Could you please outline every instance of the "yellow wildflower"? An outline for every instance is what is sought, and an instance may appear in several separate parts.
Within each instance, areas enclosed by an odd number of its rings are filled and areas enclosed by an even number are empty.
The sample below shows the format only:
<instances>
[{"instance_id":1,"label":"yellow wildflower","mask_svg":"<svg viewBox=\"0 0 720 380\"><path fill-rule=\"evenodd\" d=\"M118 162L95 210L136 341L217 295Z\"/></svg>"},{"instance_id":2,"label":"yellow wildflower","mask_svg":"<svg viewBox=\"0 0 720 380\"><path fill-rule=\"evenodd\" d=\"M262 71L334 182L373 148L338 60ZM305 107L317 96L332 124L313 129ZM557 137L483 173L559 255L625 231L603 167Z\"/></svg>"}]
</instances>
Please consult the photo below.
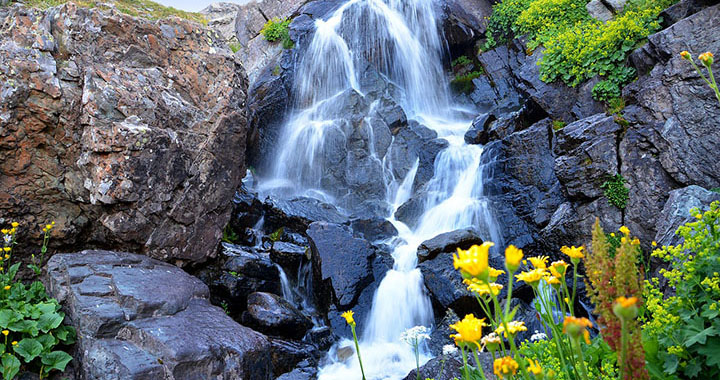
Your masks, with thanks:
<instances>
[{"instance_id":1,"label":"yellow wildflower","mask_svg":"<svg viewBox=\"0 0 720 380\"><path fill-rule=\"evenodd\" d=\"M2 334L5 336L8 336L9 334L9 330L2 330Z\"/></svg>"},{"instance_id":2,"label":"yellow wildflower","mask_svg":"<svg viewBox=\"0 0 720 380\"><path fill-rule=\"evenodd\" d=\"M502 342L501 338L494 332L492 332L481 339L481 343L488 351L493 352L497 351L499 349Z\"/></svg>"},{"instance_id":3,"label":"yellow wildflower","mask_svg":"<svg viewBox=\"0 0 720 380\"><path fill-rule=\"evenodd\" d=\"M553 286L562 284L558 277L550 275L547 275L542 278L545 280L547 284Z\"/></svg>"},{"instance_id":4,"label":"yellow wildflower","mask_svg":"<svg viewBox=\"0 0 720 380\"><path fill-rule=\"evenodd\" d=\"M692 56L691 55L688 51L682 51L680 54L680 55L683 59L690 60L691 60Z\"/></svg>"},{"instance_id":5,"label":"yellow wildflower","mask_svg":"<svg viewBox=\"0 0 720 380\"><path fill-rule=\"evenodd\" d=\"M588 328L592 327L592 323L586 318L579 318L571 316L567 316L564 320L563 325L563 332L567 334L574 339L578 339L582 335L584 338L586 343L590 344Z\"/></svg>"},{"instance_id":6,"label":"yellow wildflower","mask_svg":"<svg viewBox=\"0 0 720 380\"><path fill-rule=\"evenodd\" d=\"M12 251L11 250L12 248L10 247L3 247L3 251L6 252Z\"/></svg>"},{"instance_id":7,"label":"yellow wildflower","mask_svg":"<svg viewBox=\"0 0 720 380\"><path fill-rule=\"evenodd\" d=\"M8 254L7 253L4 257L6 260L10 258L10 255Z\"/></svg>"},{"instance_id":8,"label":"yellow wildflower","mask_svg":"<svg viewBox=\"0 0 720 380\"><path fill-rule=\"evenodd\" d=\"M489 283L483 282L477 279L473 278L474 279L466 279L463 281L467 286L468 290L477 294L482 297L490 295L491 293L496 296L499 294L503 287L503 285L495 283Z\"/></svg>"},{"instance_id":9,"label":"yellow wildflower","mask_svg":"<svg viewBox=\"0 0 720 380\"><path fill-rule=\"evenodd\" d=\"M485 318L478 319L472 314L467 314L463 319L449 326L452 329L456 331L456 333L449 336L454 339L456 344L460 346L468 344L475 344L479 350L481 348L479 342L482 337L482 328L488 326L485 322Z\"/></svg>"},{"instance_id":10,"label":"yellow wildflower","mask_svg":"<svg viewBox=\"0 0 720 380\"><path fill-rule=\"evenodd\" d=\"M19 223L17 222L12 222L11 225L13 228L17 228L19 225Z\"/></svg>"},{"instance_id":11,"label":"yellow wildflower","mask_svg":"<svg viewBox=\"0 0 720 380\"><path fill-rule=\"evenodd\" d=\"M351 310L349 310L344 312L340 315L346 320L347 325L354 326L355 324L354 317L353 319L354 312Z\"/></svg>"},{"instance_id":12,"label":"yellow wildflower","mask_svg":"<svg viewBox=\"0 0 720 380\"><path fill-rule=\"evenodd\" d=\"M19 343L17 341L13 341L11 342L12 346L15 346Z\"/></svg>"},{"instance_id":13,"label":"yellow wildflower","mask_svg":"<svg viewBox=\"0 0 720 380\"><path fill-rule=\"evenodd\" d=\"M10 290L11 288L11 286L10 285L6 285L4 288L4 290Z\"/></svg>"},{"instance_id":14,"label":"yellow wildflower","mask_svg":"<svg viewBox=\"0 0 720 380\"><path fill-rule=\"evenodd\" d=\"M1 234L8 234L9 232L9 230L7 229L3 229L1 230L0 231L1 232L3 233Z\"/></svg>"},{"instance_id":15,"label":"yellow wildflower","mask_svg":"<svg viewBox=\"0 0 720 380\"><path fill-rule=\"evenodd\" d=\"M698 57L701 62L706 66L711 66L714 62L714 57L712 53L710 52L701 53Z\"/></svg>"},{"instance_id":16,"label":"yellow wildflower","mask_svg":"<svg viewBox=\"0 0 720 380\"><path fill-rule=\"evenodd\" d=\"M532 359L528 358L527 359L528 364L527 368L528 372L529 372L535 375L540 375L542 372L542 368L540 365L538 361L533 361Z\"/></svg>"},{"instance_id":17,"label":"yellow wildflower","mask_svg":"<svg viewBox=\"0 0 720 380\"><path fill-rule=\"evenodd\" d=\"M534 268L539 269L546 269L547 267L548 256L540 256L538 257L531 257L527 259L531 261L531 262Z\"/></svg>"},{"instance_id":18,"label":"yellow wildflower","mask_svg":"<svg viewBox=\"0 0 720 380\"><path fill-rule=\"evenodd\" d=\"M467 250L457 249L457 255L454 255L454 268L461 271L464 277L477 277L483 280L488 280L489 271L488 258L489 254L488 250L495 244L491 242L484 242L481 246L474 245Z\"/></svg>"},{"instance_id":19,"label":"yellow wildflower","mask_svg":"<svg viewBox=\"0 0 720 380\"><path fill-rule=\"evenodd\" d=\"M493 371L498 378L508 378L515 375L519 367L517 362L510 356L506 356L501 358L495 359L493 366Z\"/></svg>"},{"instance_id":20,"label":"yellow wildflower","mask_svg":"<svg viewBox=\"0 0 720 380\"><path fill-rule=\"evenodd\" d=\"M520 321L512 321L507 323L507 328L511 336L517 335L516 334L521 331L527 331L527 327L525 326L524 322ZM507 339L508 335L505 332L505 326L501 323L495 331L499 335L504 335Z\"/></svg>"},{"instance_id":21,"label":"yellow wildflower","mask_svg":"<svg viewBox=\"0 0 720 380\"><path fill-rule=\"evenodd\" d=\"M550 266L550 273L554 276L560 278L564 278L566 272L569 266L570 265L565 262L561 260L553 262Z\"/></svg>"},{"instance_id":22,"label":"yellow wildflower","mask_svg":"<svg viewBox=\"0 0 720 380\"><path fill-rule=\"evenodd\" d=\"M625 235L626 235L626 236L630 234L630 232L628 228L629 227L623 226L621 226L619 230L621 232Z\"/></svg>"},{"instance_id":23,"label":"yellow wildflower","mask_svg":"<svg viewBox=\"0 0 720 380\"><path fill-rule=\"evenodd\" d=\"M627 320L631 320L637 317L638 313L637 303L639 298L635 297L631 297L627 298L623 296L618 298L617 298L613 307L613 311L616 316L621 319Z\"/></svg>"},{"instance_id":24,"label":"yellow wildflower","mask_svg":"<svg viewBox=\"0 0 720 380\"><path fill-rule=\"evenodd\" d=\"M582 259L584 256L583 252L584 248L583 246L577 247L572 246L572 247L563 246L561 249L561 252L568 256L572 259L575 260Z\"/></svg>"},{"instance_id":25,"label":"yellow wildflower","mask_svg":"<svg viewBox=\"0 0 720 380\"><path fill-rule=\"evenodd\" d=\"M656 247L657 246L657 242L656 241L652 241L652 244L651 242L652 247Z\"/></svg>"},{"instance_id":26,"label":"yellow wildflower","mask_svg":"<svg viewBox=\"0 0 720 380\"><path fill-rule=\"evenodd\" d=\"M491 267L489 267L489 279L491 282L496 280L500 275L505 273L505 271L496 269Z\"/></svg>"},{"instance_id":27,"label":"yellow wildflower","mask_svg":"<svg viewBox=\"0 0 720 380\"><path fill-rule=\"evenodd\" d=\"M519 281L523 281L530 285L534 286L539 281L548 273L545 269L532 269L534 270L522 272L514 277Z\"/></svg>"},{"instance_id":28,"label":"yellow wildflower","mask_svg":"<svg viewBox=\"0 0 720 380\"><path fill-rule=\"evenodd\" d=\"M523 253L521 249L518 248L513 245L511 245L506 248L505 252L506 264L507 267L510 272L514 272L518 267L523 257Z\"/></svg>"}]
</instances>

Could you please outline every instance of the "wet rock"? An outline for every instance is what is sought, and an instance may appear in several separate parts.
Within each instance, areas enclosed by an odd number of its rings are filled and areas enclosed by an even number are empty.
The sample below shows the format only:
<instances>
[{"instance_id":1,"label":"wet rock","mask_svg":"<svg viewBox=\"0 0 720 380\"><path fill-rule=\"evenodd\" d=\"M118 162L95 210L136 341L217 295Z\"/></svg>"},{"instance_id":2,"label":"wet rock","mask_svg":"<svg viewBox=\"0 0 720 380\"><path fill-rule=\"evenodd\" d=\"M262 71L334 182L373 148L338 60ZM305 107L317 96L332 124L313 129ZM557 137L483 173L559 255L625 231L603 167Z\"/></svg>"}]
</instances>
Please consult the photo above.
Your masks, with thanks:
<instances>
[{"instance_id":1,"label":"wet rock","mask_svg":"<svg viewBox=\"0 0 720 380\"><path fill-rule=\"evenodd\" d=\"M425 198L421 192L412 197L400 206L399 206L394 215L397 220L403 222L411 228L415 228L420 219L423 214L425 206Z\"/></svg>"},{"instance_id":2,"label":"wet rock","mask_svg":"<svg viewBox=\"0 0 720 380\"><path fill-rule=\"evenodd\" d=\"M547 114L533 101L528 101L516 110L503 114L493 121L489 122L486 133L490 141L505 138L516 132L521 131L546 118Z\"/></svg>"},{"instance_id":3,"label":"wet rock","mask_svg":"<svg viewBox=\"0 0 720 380\"><path fill-rule=\"evenodd\" d=\"M473 245L479 245L484 242L475 228L465 228L441 234L420 244L417 250L418 262L421 263L425 261L434 259L439 254L444 252L451 253L456 252L457 248L464 249L468 249Z\"/></svg>"},{"instance_id":4,"label":"wet rock","mask_svg":"<svg viewBox=\"0 0 720 380\"><path fill-rule=\"evenodd\" d=\"M437 380L451 380L463 378L463 366L462 359L458 357L435 357L420 367L419 375L421 380L431 378ZM485 352L479 352L485 375L492 373L492 359L489 353ZM417 370L413 369L403 380L410 380L417 379Z\"/></svg>"},{"instance_id":5,"label":"wet rock","mask_svg":"<svg viewBox=\"0 0 720 380\"><path fill-rule=\"evenodd\" d=\"M386 240L392 237L397 236L398 232L391 222L390 223L387 219L377 218L371 219L356 219L351 222L351 226L354 236L375 242L376 241Z\"/></svg>"},{"instance_id":6,"label":"wet rock","mask_svg":"<svg viewBox=\"0 0 720 380\"><path fill-rule=\"evenodd\" d=\"M201 262L214 255L231 212L230 200L244 173L246 76L242 67L218 41L198 24L177 18L151 21L122 14L66 4L42 11L18 6L9 7L1 21L3 46L0 50L0 71L8 73L0 96L1 162L11 163L0 168L0 193L5 194L0 210L4 216L32 226L51 219L57 222L51 243L59 249L73 250L80 246L106 246L150 254L155 258L178 263ZM19 241L32 241L21 235Z\"/></svg>"},{"instance_id":7,"label":"wet rock","mask_svg":"<svg viewBox=\"0 0 720 380\"><path fill-rule=\"evenodd\" d=\"M315 380L317 377L317 365L314 361L310 360L303 360L298 364L296 368L289 372L277 377L277 380Z\"/></svg>"},{"instance_id":8,"label":"wet rock","mask_svg":"<svg viewBox=\"0 0 720 380\"><path fill-rule=\"evenodd\" d=\"M269 198L264 202L266 228L273 231L281 227L297 231L304 231L312 223L316 221L323 221L331 223L346 223L347 217L341 214L336 207L332 205L313 198L303 197L298 197L289 200L273 199Z\"/></svg>"},{"instance_id":9,"label":"wet rock","mask_svg":"<svg viewBox=\"0 0 720 380\"><path fill-rule=\"evenodd\" d=\"M474 119L470 128L465 134L464 137L465 142L469 144L485 144L489 141L488 132L489 124L497 119L493 114L485 113L480 115Z\"/></svg>"},{"instance_id":10,"label":"wet rock","mask_svg":"<svg viewBox=\"0 0 720 380\"><path fill-rule=\"evenodd\" d=\"M682 239L675 234L677 228L696 219L688 212L694 208L698 208L701 212L706 209L713 201L720 201L720 193L707 190L701 187L694 185L675 190L669 192L669 197L661 213L656 227L657 231L654 241L660 246L669 245L677 245L682 243Z\"/></svg>"},{"instance_id":11,"label":"wet rock","mask_svg":"<svg viewBox=\"0 0 720 380\"><path fill-rule=\"evenodd\" d=\"M389 159L392 161L393 175L397 178L404 179L417 160L418 166L413 188L417 188L431 179L434 173L434 164L435 158L440 151L447 147L448 143L445 139L438 139L436 132L414 121L410 121L407 128L402 128L394 132L395 137L390 148L390 155Z\"/></svg>"},{"instance_id":12,"label":"wet rock","mask_svg":"<svg viewBox=\"0 0 720 380\"><path fill-rule=\"evenodd\" d=\"M298 339L302 338L307 330L313 325L311 320L305 316L292 305L281 297L275 294L260 292L250 293L247 299L247 311L243 313L243 323L253 328L258 331L263 332L269 335Z\"/></svg>"},{"instance_id":13,"label":"wet rock","mask_svg":"<svg viewBox=\"0 0 720 380\"><path fill-rule=\"evenodd\" d=\"M555 251L556 247L573 245L578 246L583 245L588 246L591 240L591 234L596 218L600 219L602 227L607 231L614 231L619 229L623 223L621 210L610 204L605 198L599 198L593 201L572 203L568 202L562 203L553 214L547 226L539 231L544 243L549 249L553 249L550 254L553 260L563 258Z\"/></svg>"},{"instance_id":14,"label":"wet rock","mask_svg":"<svg viewBox=\"0 0 720 380\"><path fill-rule=\"evenodd\" d=\"M231 219L229 224L234 231L243 231L248 228L252 228L260 221L263 216L263 205L257 197L257 194L250 191L246 186L242 185L236 192L233 198L233 210Z\"/></svg>"},{"instance_id":15,"label":"wet rock","mask_svg":"<svg viewBox=\"0 0 720 380\"><path fill-rule=\"evenodd\" d=\"M374 251L367 241L353 237L351 231L346 227L336 224L321 222L315 222L310 225L307 231L313 256L314 285L324 288L321 304L326 306L332 303L343 309L354 304L364 288L372 282L373 276L371 269L371 261L374 257Z\"/></svg>"},{"instance_id":16,"label":"wet rock","mask_svg":"<svg viewBox=\"0 0 720 380\"><path fill-rule=\"evenodd\" d=\"M307 335L307 340L311 343L315 345L319 350L323 351L327 351L335 341L331 328L327 326L323 326L321 327L316 327L310 330Z\"/></svg>"},{"instance_id":17,"label":"wet rock","mask_svg":"<svg viewBox=\"0 0 720 380\"><path fill-rule=\"evenodd\" d=\"M443 355L443 347L446 345L455 345L454 339L449 336L455 333L449 326L459 321L460 319L456 313L452 309L448 309L442 314L436 315L436 320L432 330L430 338L427 342L429 350L432 355L437 357Z\"/></svg>"},{"instance_id":18,"label":"wet rock","mask_svg":"<svg viewBox=\"0 0 720 380\"><path fill-rule=\"evenodd\" d=\"M46 280L49 294L60 301L68 317L79 333L75 356L80 377L87 379L137 378L168 376L178 379L209 377L227 379L243 378L254 379L269 379L271 374L270 361L270 345L267 338L261 334L236 323L219 308L208 303L209 289L199 280L187 274L178 268L140 255L103 251L84 251L72 254L56 254L49 260ZM98 292L103 286L93 286L89 293L87 286L104 283L105 292Z\"/></svg>"},{"instance_id":19,"label":"wet rock","mask_svg":"<svg viewBox=\"0 0 720 380\"><path fill-rule=\"evenodd\" d=\"M303 262L310 259L309 246L301 246L296 244L280 241L273 243L270 253L270 259L284 268L288 272L293 273L297 273L298 269Z\"/></svg>"},{"instance_id":20,"label":"wet rock","mask_svg":"<svg viewBox=\"0 0 720 380\"><path fill-rule=\"evenodd\" d=\"M302 342L294 341L290 341L270 338L272 363L273 371L276 376L290 372L302 361L313 362L317 362L315 357L320 356L320 352L313 346Z\"/></svg>"},{"instance_id":21,"label":"wet rock","mask_svg":"<svg viewBox=\"0 0 720 380\"><path fill-rule=\"evenodd\" d=\"M557 141L554 150L556 155L555 164L555 172L570 199L594 199L603 195L602 184L610 178L618 173L618 135L621 130L621 126L614 122L613 117L601 113L582 120L569 124L556 133Z\"/></svg>"},{"instance_id":22,"label":"wet rock","mask_svg":"<svg viewBox=\"0 0 720 380\"><path fill-rule=\"evenodd\" d=\"M511 49L506 45L504 45L478 55L478 60L482 65L486 74L473 80L475 87L474 91L470 95L471 100L482 109L489 109L495 108L504 109L517 109L522 103L523 94L517 89L518 85L513 73L514 68L517 64L517 52Z\"/></svg>"},{"instance_id":23,"label":"wet rock","mask_svg":"<svg viewBox=\"0 0 720 380\"><path fill-rule=\"evenodd\" d=\"M590 16L600 21L607 21L613 18L613 11L607 7L602 0L593 0L586 4L586 8Z\"/></svg>"}]
</instances>

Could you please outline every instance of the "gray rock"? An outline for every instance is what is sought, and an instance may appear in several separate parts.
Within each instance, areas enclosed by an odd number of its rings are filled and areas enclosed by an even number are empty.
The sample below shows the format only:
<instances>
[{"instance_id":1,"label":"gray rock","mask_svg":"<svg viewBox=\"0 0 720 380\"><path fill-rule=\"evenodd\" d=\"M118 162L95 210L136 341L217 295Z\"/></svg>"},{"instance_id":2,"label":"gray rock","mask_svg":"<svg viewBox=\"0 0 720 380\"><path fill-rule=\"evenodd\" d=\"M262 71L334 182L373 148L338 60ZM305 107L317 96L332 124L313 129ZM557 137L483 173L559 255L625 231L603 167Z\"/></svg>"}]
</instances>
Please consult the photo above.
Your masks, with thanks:
<instances>
[{"instance_id":1,"label":"gray rock","mask_svg":"<svg viewBox=\"0 0 720 380\"><path fill-rule=\"evenodd\" d=\"M619 168L618 157L618 144L621 127L615 123L613 117L599 114L567 125L557 133L557 142L554 149L556 155L555 164L555 173L566 191L570 199L593 199L603 195L602 184L611 177L618 173Z\"/></svg>"},{"instance_id":2,"label":"gray rock","mask_svg":"<svg viewBox=\"0 0 720 380\"><path fill-rule=\"evenodd\" d=\"M489 141L488 133L489 124L497 119L493 114L487 113L483 113L474 119L471 126L464 136L465 142L469 144L485 144Z\"/></svg>"},{"instance_id":3,"label":"gray rock","mask_svg":"<svg viewBox=\"0 0 720 380\"><path fill-rule=\"evenodd\" d=\"M560 205L552 216L547 226L541 230L540 234L548 249L553 249L550 255L552 259L564 259L555 251L557 247L575 245L573 246L588 245L591 240L591 234L596 218L600 220L603 228L608 231L620 229L623 221L621 210L610 204L603 197L590 202L566 202Z\"/></svg>"},{"instance_id":4,"label":"gray rock","mask_svg":"<svg viewBox=\"0 0 720 380\"><path fill-rule=\"evenodd\" d=\"M424 379L431 378L437 380L451 380L463 378L464 375L462 359L456 356L446 357L441 356L431 359L426 363L420 367L419 373L420 379ZM492 373L492 359L489 353L485 352L480 352L481 361L486 377ZM412 380L417 379L417 370L413 369L403 380ZM442 367L442 374L440 371Z\"/></svg>"},{"instance_id":5,"label":"gray rock","mask_svg":"<svg viewBox=\"0 0 720 380\"><path fill-rule=\"evenodd\" d=\"M297 339L302 338L307 330L313 325L312 321L280 296L270 293L256 292L249 295L247 299L247 311L243 313L243 323L259 331L269 335Z\"/></svg>"},{"instance_id":6,"label":"gray rock","mask_svg":"<svg viewBox=\"0 0 720 380\"><path fill-rule=\"evenodd\" d=\"M219 308L208 303L209 289L200 281L176 267L140 255L103 251L84 251L79 253L54 255L48 262L46 282L49 294L60 301L68 318L78 331L78 340L75 355L80 379L138 379L160 376L170 379L218 378L225 379L245 378L252 379L269 379L271 374L270 361L270 346L266 337L236 323Z\"/></svg>"},{"instance_id":7,"label":"gray rock","mask_svg":"<svg viewBox=\"0 0 720 380\"><path fill-rule=\"evenodd\" d=\"M613 13L617 14L621 12L624 8L628 1L629 0L604 0L605 4L607 4L612 11Z\"/></svg>"},{"instance_id":8,"label":"gray rock","mask_svg":"<svg viewBox=\"0 0 720 380\"><path fill-rule=\"evenodd\" d=\"M270 253L270 259L284 268L286 272L297 273L299 267L305 260L309 260L309 247L281 241L273 243Z\"/></svg>"},{"instance_id":9,"label":"gray rock","mask_svg":"<svg viewBox=\"0 0 720 380\"><path fill-rule=\"evenodd\" d=\"M614 15L611 9L609 9L602 0L593 0L586 4L586 8L589 14L594 18L600 21L607 21L613 18Z\"/></svg>"},{"instance_id":10,"label":"gray rock","mask_svg":"<svg viewBox=\"0 0 720 380\"><path fill-rule=\"evenodd\" d=\"M696 219L688 212L694 208L698 208L702 213L713 201L720 201L720 193L707 190L695 185L692 185L687 187L670 191L668 200L662 210L656 226L657 233L654 240L661 246L668 245L677 245L682 243L681 238L675 234L677 228Z\"/></svg>"},{"instance_id":11,"label":"gray rock","mask_svg":"<svg viewBox=\"0 0 720 380\"><path fill-rule=\"evenodd\" d=\"M344 310L355 303L363 289L372 282L371 261L374 256L374 251L367 241L353 237L348 228L335 224L323 222L315 222L310 225L307 231L313 256L314 284L319 287L323 285L328 293L321 304L325 305L334 304Z\"/></svg>"},{"instance_id":12,"label":"gray rock","mask_svg":"<svg viewBox=\"0 0 720 380\"><path fill-rule=\"evenodd\" d=\"M467 228L441 234L420 244L417 250L418 262L422 262L434 259L439 253L454 253L458 248L463 249L468 249L473 245L479 245L484 242L475 228Z\"/></svg>"}]
</instances>

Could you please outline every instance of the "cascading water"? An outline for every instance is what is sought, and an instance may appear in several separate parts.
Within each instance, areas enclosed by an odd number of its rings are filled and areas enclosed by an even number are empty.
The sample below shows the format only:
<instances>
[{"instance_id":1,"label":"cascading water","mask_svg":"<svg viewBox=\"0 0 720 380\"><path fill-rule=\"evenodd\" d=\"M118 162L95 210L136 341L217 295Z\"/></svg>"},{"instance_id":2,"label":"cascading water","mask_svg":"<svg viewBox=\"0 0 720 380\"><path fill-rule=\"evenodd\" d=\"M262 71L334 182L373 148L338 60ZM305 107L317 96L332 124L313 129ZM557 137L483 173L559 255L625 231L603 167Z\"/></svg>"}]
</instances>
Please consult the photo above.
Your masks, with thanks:
<instances>
[{"instance_id":1,"label":"cascading water","mask_svg":"<svg viewBox=\"0 0 720 380\"><path fill-rule=\"evenodd\" d=\"M262 181L260 191L271 189L285 195L310 195L332 203L340 196L328 181L330 167L343 159L333 156L335 146L346 143L356 128L367 128L367 155L381 168L385 202L390 206L389 219L399 231L399 236L392 240L394 265L381 282L374 296L372 309L368 321L357 321L365 327L360 343L367 379L401 379L416 365L412 348L399 340L403 331L418 325L432 326L433 313L417 263L416 250L420 243L442 233L473 226L499 245L501 238L495 226L488 202L483 196L482 146L465 144L463 135L471 123L451 100L442 67L443 39L437 27L433 0L350 0L337 9L328 19L316 21L316 30L296 73L295 94L296 108L285 128L271 180ZM435 131L438 137L447 140L448 144L435 158L433 178L424 186L422 196L424 204L422 217L414 229L393 218L395 211L413 195L418 165L418 161L400 178L395 177L388 150L380 156L376 148L372 125L372 115L378 105L380 95L367 86L360 67L372 66L391 85L389 89L408 117ZM319 379L358 379L360 372L356 359L334 363L330 354L331 362L319 370ZM348 103L362 97L370 104L364 116L357 120L346 113ZM430 357L423 353L423 362ZM338 346L349 345L347 341Z\"/></svg>"}]
</instances>

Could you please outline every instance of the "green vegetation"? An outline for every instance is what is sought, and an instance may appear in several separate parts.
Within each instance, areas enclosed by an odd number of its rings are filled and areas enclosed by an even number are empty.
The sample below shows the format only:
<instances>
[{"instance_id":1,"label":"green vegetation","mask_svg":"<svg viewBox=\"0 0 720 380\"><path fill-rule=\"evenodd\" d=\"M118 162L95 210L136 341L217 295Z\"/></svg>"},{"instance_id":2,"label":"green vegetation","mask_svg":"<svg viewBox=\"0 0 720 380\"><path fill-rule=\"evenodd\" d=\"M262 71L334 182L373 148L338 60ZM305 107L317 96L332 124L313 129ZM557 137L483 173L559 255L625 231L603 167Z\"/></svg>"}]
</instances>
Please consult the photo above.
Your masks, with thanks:
<instances>
[{"instance_id":1,"label":"green vegetation","mask_svg":"<svg viewBox=\"0 0 720 380\"><path fill-rule=\"evenodd\" d=\"M642 44L647 36L659 30L659 12L678 0L631 0L622 13L605 23L592 19L585 8L586 0L506 0L494 6L486 34L487 40L484 49L489 49L506 42L514 35L528 35L528 47L531 51L542 44L546 49L540 62L541 80L548 82L560 80L572 87L596 76L604 79L593 88L593 97L598 100L607 101L621 96L621 89L636 77L635 70L625 66L628 54Z\"/></svg>"},{"instance_id":2,"label":"green vegetation","mask_svg":"<svg viewBox=\"0 0 720 380\"><path fill-rule=\"evenodd\" d=\"M75 340L75 330L71 327L62 324L65 316L56 300L48 296L42 283L38 281L32 282L29 286L15 279L21 263L11 264L15 248L18 223L12 223L12 229L2 229L3 246L0 261L0 331L0 344L2 355L0 371L4 380L14 379L22 367L25 371L33 371L38 374L40 379L47 378L52 371L63 371L72 358L69 354L59 348L73 344ZM50 231L54 223L43 227L44 239L42 251L46 251ZM32 263L31 268L36 267L41 263Z\"/></svg>"},{"instance_id":3,"label":"green vegetation","mask_svg":"<svg viewBox=\"0 0 720 380\"><path fill-rule=\"evenodd\" d=\"M109 9L108 4L112 4L119 12L133 16L153 20L163 19L173 16L197 22L206 25L208 20L200 13L187 12L170 7L167 7L149 0L111 0L104 2L89 0L26 0L25 2L28 6L43 9L60 5L71 1L81 7L96 8L103 10Z\"/></svg>"},{"instance_id":4,"label":"green vegetation","mask_svg":"<svg viewBox=\"0 0 720 380\"><path fill-rule=\"evenodd\" d=\"M272 42L281 41L283 48L290 49L294 47L294 43L290 37L289 32L290 19L281 19L276 17L270 20L268 20L261 30L261 33L267 41Z\"/></svg>"},{"instance_id":5,"label":"green vegetation","mask_svg":"<svg viewBox=\"0 0 720 380\"><path fill-rule=\"evenodd\" d=\"M466 74L457 76L450 82L450 86L452 90L458 93L467 94L473 91L474 87L472 80L481 76L484 73L481 71L474 71Z\"/></svg>"},{"instance_id":6,"label":"green vegetation","mask_svg":"<svg viewBox=\"0 0 720 380\"><path fill-rule=\"evenodd\" d=\"M647 355L647 368L655 377L665 379L720 379L720 203L715 201L706 212L702 213L697 209L690 210L696 220L678 228L676 234L684 240L679 246L666 246L653 252L652 256L660 258L671 265L671 270L661 270L661 275L667 279L672 290L669 297L664 297L656 278L646 282L647 313L643 330L643 341Z\"/></svg>"},{"instance_id":7,"label":"green vegetation","mask_svg":"<svg viewBox=\"0 0 720 380\"><path fill-rule=\"evenodd\" d=\"M455 67L456 66L466 66L471 64L473 62L466 56L464 55L457 58L451 62L451 66Z\"/></svg>"},{"instance_id":8,"label":"green vegetation","mask_svg":"<svg viewBox=\"0 0 720 380\"><path fill-rule=\"evenodd\" d=\"M238 42L231 42L229 45L229 47L233 53L237 53L242 47L242 45Z\"/></svg>"},{"instance_id":9,"label":"green vegetation","mask_svg":"<svg viewBox=\"0 0 720 380\"><path fill-rule=\"evenodd\" d=\"M613 380L617 379L617 362L616 355L606 342L599 335L591 340L591 344L582 346L583 352L590 377L597 380ZM558 348L553 340L541 339L536 341L526 341L521 345L519 349L522 354L526 356L535 358L546 373L551 370L556 373L555 380L570 380L566 374L570 368L564 368L560 360L555 354Z\"/></svg>"},{"instance_id":10,"label":"green vegetation","mask_svg":"<svg viewBox=\"0 0 720 380\"><path fill-rule=\"evenodd\" d=\"M554 131L558 131L562 129L566 126L566 123L564 121L558 120L553 120L552 125L552 127Z\"/></svg>"},{"instance_id":11,"label":"green vegetation","mask_svg":"<svg viewBox=\"0 0 720 380\"><path fill-rule=\"evenodd\" d=\"M608 200L609 203L621 209L625 209L629 196L629 189L625 187L625 179L621 174L617 174L609 179L601 185L605 196Z\"/></svg>"}]
</instances>

